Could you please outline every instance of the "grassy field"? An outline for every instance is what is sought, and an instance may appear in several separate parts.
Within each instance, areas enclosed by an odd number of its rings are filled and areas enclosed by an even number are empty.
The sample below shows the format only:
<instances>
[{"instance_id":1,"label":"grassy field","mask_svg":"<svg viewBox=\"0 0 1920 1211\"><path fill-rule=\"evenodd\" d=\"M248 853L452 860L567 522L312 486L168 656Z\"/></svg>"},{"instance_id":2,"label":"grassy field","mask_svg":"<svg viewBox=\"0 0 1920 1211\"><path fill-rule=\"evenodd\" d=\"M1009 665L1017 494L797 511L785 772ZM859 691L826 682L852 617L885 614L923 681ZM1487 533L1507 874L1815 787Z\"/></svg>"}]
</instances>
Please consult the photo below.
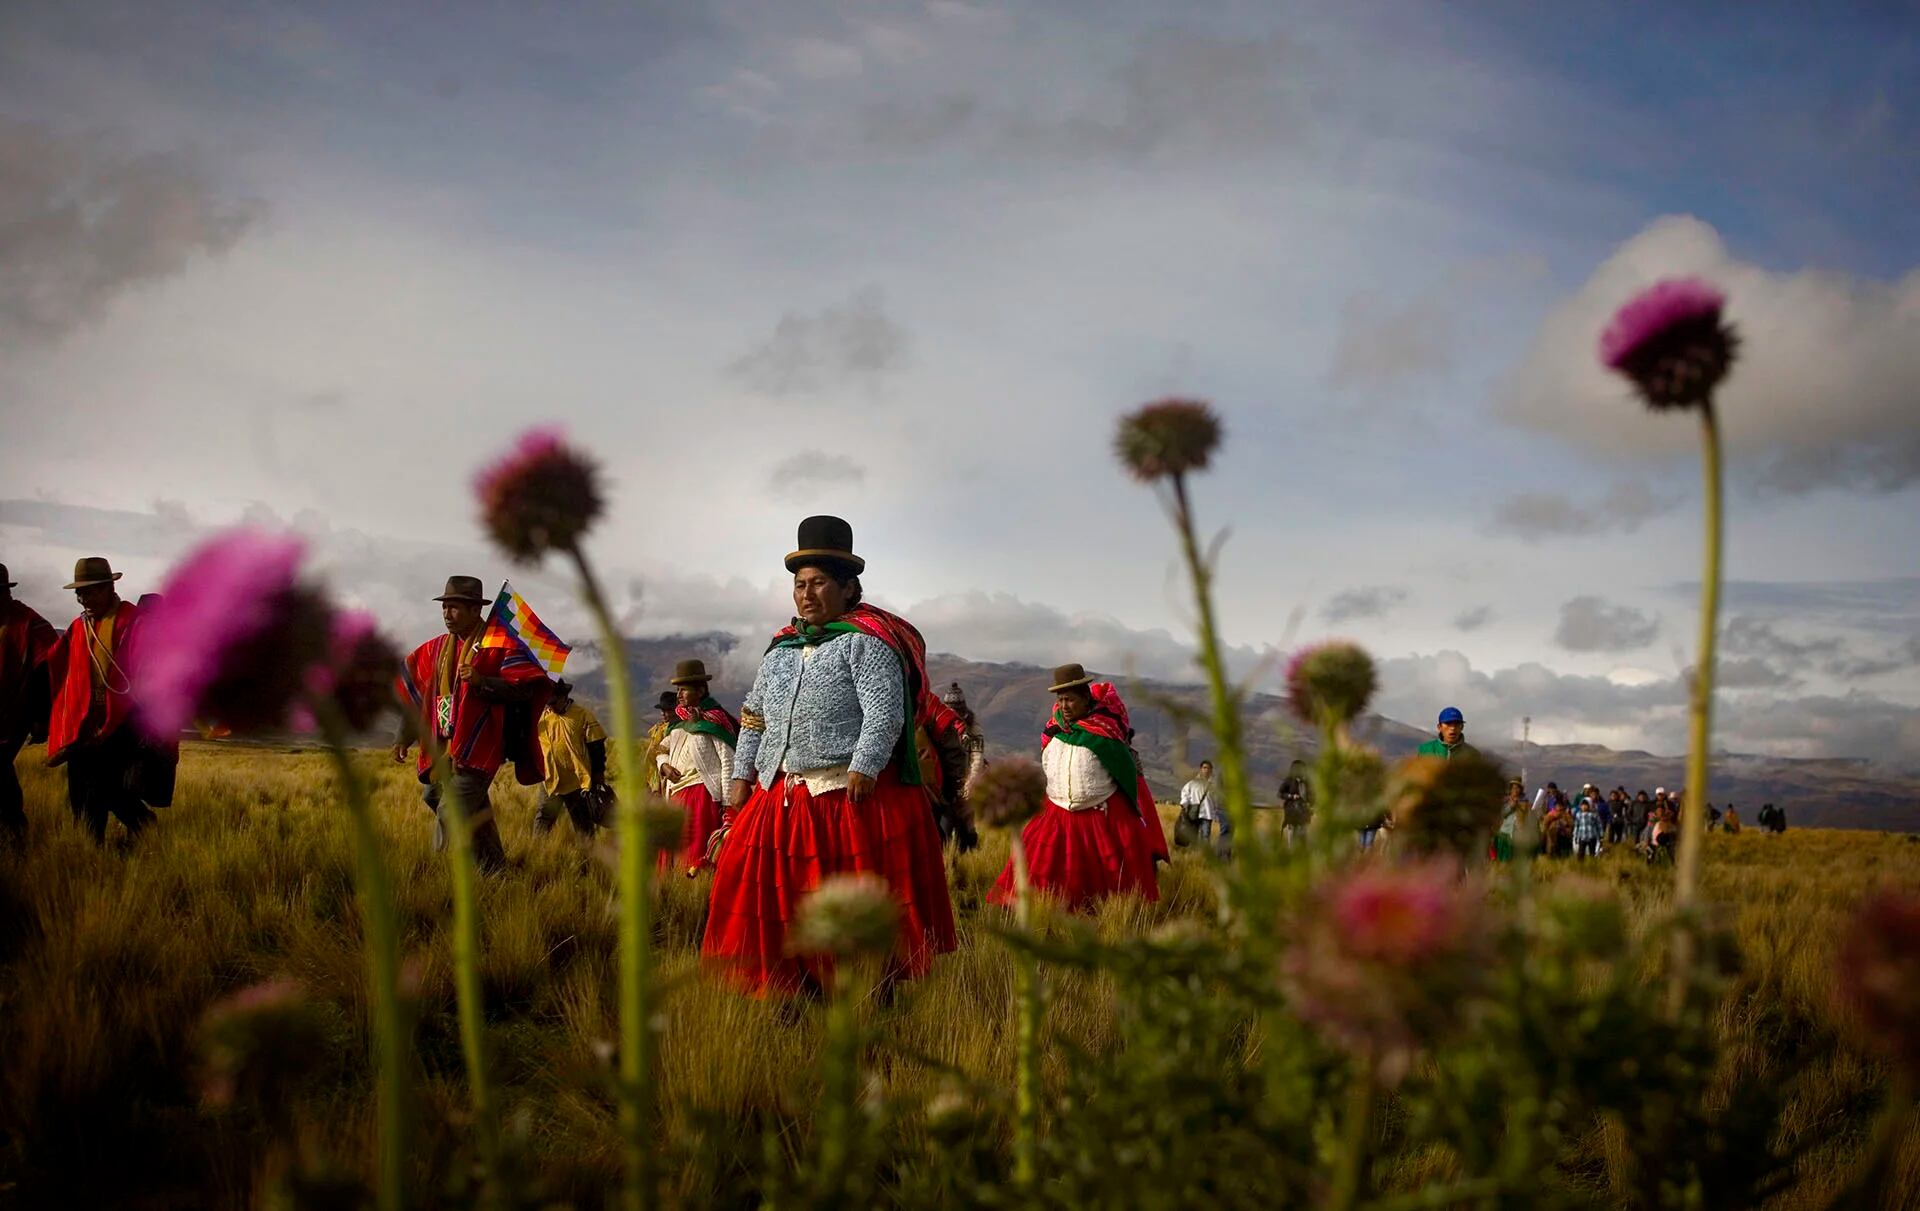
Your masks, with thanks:
<instances>
[{"instance_id":1,"label":"grassy field","mask_svg":"<svg viewBox=\"0 0 1920 1211\"><path fill-rule=\"evenodd\" d=\"M20 761L34 831L25 849L0 851L0 1206L244 1207L258 1205L267 1153L262 1121L201 1105L195 1038L207 1005L239 988L278 975L300 980L323 1005L327 1033L287 1110L306 1153L367 1171L373 1128L364 1028L363 977L347 822L321 754L190 744L183 755L176 804L137 845L96 848L67 817L63 780L28 749ZM484 883L484 980L495 1087L549 1198L599 1207L619 1178L614 1112L601 1057L614 1032L613 929L608 872L573 846L568 826L534 837L529 792L496 788L512 870ZM1710 838L1705 890L1735 924L1747 973L1720 1011L1730 1073L1785 1071L1836 1029L1830 1009L1832 935L1844 911L1881 881L1920 889L1920 843L1883 833L1799 831ZM695 957L706 883L675 876L663 883L658 921L667 979L658 1134L679 1205L738 1201L740 1176L719 1156L758 1157L764 1124L802 1117L816 1095L820 1016L743 999L701 976ZM408 771L370 752L416 1001L420 1172L439 1173L465 1135L463 1082L449 958L448 879ZM998 837L952 867L962 946L882 1011L873 1024L898 1050L1011 1083L1009 952L986 932L982 896L1006 856ZM1817 1206L1841 1178L1887 1085L1878 1060L1847 1042L1801 1077L1787 1135L1821 1141L1780 1206ZM1183 852L1163 877L1159 904L1111 903L1098 921L1103 934L1120 939L1174 918L1213 919L1217 894L1210 864ZM1057 973L1045 1031L1100 1053L1114 1036L1112 993L1100 977ZM1665 875L1616 852L1596 864L1643 915L1665 903ZM876 1065L877 1094L917 1104L943 1079L922 1062ZM1566 1160L1604 1171L1625 1142L1597 1123ZM1908 1136L1897 1161L1904 1206L1920 1206L1920 1135ZM1403 1158L1390 1181L1411 1186L1426 1177L1420 1157ZM459 1199L427 1186L418 1203L459 1206ZM1573 863L1540 864L1541 878L1563 878Z\"/></svg>"}]
</instances>

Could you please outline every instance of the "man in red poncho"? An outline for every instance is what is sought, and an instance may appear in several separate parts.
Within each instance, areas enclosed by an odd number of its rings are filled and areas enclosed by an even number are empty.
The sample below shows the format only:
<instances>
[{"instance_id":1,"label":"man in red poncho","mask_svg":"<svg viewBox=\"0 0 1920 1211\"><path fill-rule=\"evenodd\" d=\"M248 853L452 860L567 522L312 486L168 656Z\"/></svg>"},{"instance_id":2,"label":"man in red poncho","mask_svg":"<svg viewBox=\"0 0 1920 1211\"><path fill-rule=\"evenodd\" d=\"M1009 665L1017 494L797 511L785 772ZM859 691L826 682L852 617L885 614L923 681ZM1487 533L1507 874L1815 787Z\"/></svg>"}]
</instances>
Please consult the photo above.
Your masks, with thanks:
<instances>
[{"instance_id":1,"label":"man in red poncho","mask_svg":"<svg viewBox=\"0 0 1920 1211\"><path fill-rule=\"evenodd\" d=\"M0 565L0 826L17 837L24 836L27 824L23 806L23 793L14 768L15 757L35 728L35 714L43 714L46 701L44 661L58 640L58 634L41 615L11 595L15 586L5 565Z\"/></svg>"},{"instance_id":2,"label":"man in red poncho","mask_svg":"<svg viewBox=\"0 0 1920 1211\"><path fill-rule=\"evenodd\" d=\"M118 817L131 837L156 818L139 797L138 772L144 749L132 724L131 667L140 611L134 604L121 600L114 586L121 577L103 557L86 557L76 563L73 582L65 587L74 591L82 610L49 655L48 672L52 698L47 737L48 765L67 767L69 806L97 841L104 841L108 814Z\"/></svg>"},{"instance_id":3,"label":"man in red poncho","mask_svg":"<svg viewBox=\"0 0 1920 1211\"><path fill-rule=\"evenodd\" d=\"M535 785L544 781L544 765L537 724L552 686L541 667L520 644L483 648L485 598L478 577L452 576L438 598L448 634L426 642L412 652L396 685L413 710L404 713L392 750L395 761L403 763L415 739L423 741L416 766L427 806L436 814L434 849L445 848L445 812L450 806L465 813L471 825L475 863L486 873L504 868L506 858L490 801L490 786L501 764L511 761L521 785ZM444 750L450 770L443 782L434 779L434 749ZM432 736L417 735L422 719Z\"/></svg>"},{"instance_id":4,"label":"man in red poncho","mask_svg":"<svg viewBox=\"0 0 1920 1211\"><path fill-rule=\"evenodd\" d=\"M1112 682L1096 682L1078 663L1056 667L1050 691L1055 697L1056 707L1043 729L1042 764L1047 780L1048 804L1021 831L1032 887L1074 908L1087 909L1106 896L1132 891L1150 901L1159 898L1154 863L1167 853L1156 807L1131 747L1132 731L1127 710ZM988 902L1008 904L1015 894L1012 859L987 896Z\"/></svg>"}]
</instances>

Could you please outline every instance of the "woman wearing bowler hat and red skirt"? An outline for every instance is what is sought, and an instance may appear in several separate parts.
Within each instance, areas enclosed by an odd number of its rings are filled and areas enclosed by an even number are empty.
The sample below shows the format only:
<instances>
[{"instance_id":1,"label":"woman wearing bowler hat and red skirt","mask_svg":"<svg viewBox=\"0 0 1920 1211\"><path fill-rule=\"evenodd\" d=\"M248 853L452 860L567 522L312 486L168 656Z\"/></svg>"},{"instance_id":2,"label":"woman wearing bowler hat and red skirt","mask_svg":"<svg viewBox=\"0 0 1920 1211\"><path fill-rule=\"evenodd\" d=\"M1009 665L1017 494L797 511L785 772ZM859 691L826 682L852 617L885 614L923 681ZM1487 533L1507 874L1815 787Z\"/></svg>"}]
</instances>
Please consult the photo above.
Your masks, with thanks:
<instances>
[{"instance_id":1,"label":"woman wearing bowler hat and red skirt","mask_svg":"<svg viewBox=\"0 0 1920 1211\"><path fill-rule=\"evenodd\" d=\"M891 980L924 974L937 954L955 949L956 939L941 844L915 747L926 684L924 640L906 620L862 602L864 560L854 554L851 526L838 517L816 516L800 523L797 549L784 560L793 577L795 618L771 639L742 710L725 826L718 850L702 955L746 989L759 995L818 992L832 979L828 959L787 954L786 935L800 899L830 875L861 872L886 880L901 911L899 940L886 972Z\"/></svg>"}]
</instances>

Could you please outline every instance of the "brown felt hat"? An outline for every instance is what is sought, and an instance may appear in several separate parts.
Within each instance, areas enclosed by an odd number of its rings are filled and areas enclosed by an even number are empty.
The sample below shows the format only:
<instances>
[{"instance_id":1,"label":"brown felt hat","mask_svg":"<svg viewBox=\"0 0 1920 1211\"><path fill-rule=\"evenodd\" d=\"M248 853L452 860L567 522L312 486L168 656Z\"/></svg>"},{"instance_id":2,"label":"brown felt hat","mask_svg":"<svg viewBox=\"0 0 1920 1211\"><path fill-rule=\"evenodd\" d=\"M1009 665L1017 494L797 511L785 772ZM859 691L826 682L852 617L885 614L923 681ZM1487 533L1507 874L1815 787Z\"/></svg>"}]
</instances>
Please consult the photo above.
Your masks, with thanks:
<instances>
[{"instance_id":1,"label":"brown felt hat","mask_svg":"<svg viewBox=\"0 0 1920 1211\"><path fill-rule=\"evenodd\" d=\"M0 564L0 582L4 582L7 588L17 587L18 582L15 582L9 579L10 574L8 569L5 564Z\"/></svg>"},{"instance_id":2,"label":"brown felt hat","mask_svg":"<svg viewBox=\"0 0 1920 1211\"><path fill-rule=\"evenodd\" d=\"M448 578L443 594L433 599L438 602L463 601L479 604L486 604L489 600L483 593L482 582L476 577L454 575Z\"/></svg>"},{"instance_id":3,"label":"brown felt hat","mask_svg":"<svg viewBox=\"0 0 1920 1211\"><path fill-rule=\"evenodd\" d=\"M709 684L711 679L704 667L703 661L699 659L688 659L677 663L669 683L677 686L689 684Z\"/></svg>"},{"instance_id":4,"label":"brown felt hat","mask_svg":"<svg viewBox=\"0 0 1920 1211\"><path fill-rule=\"evenodd\" d=\"M837 567L855 576L864 571L865 561L853 553L853 537L850 522L832 515L817 515L804 519L798 526L797 549L786 557L785 566L790 573L804 566L820 566Z\"/></svg>"},{"instance_id":5,"label":"brown felt hat","mask_svg":"<svg viewBox=\"0 0 1920 1211\"><path fill-rule=\"evenodd\" d=\"M76 562L74 571L73 582L64 586L68 591L121 580L122 574L113 571L105 557L85 557Z\"/></svg>"},{"instance_id":6,"label":"brown felt hat","mask_svg":"<svg viewBox=\"0 0 1920 1211\"><path fill-rule=\"evenodd\" d=\"M1093 680L1080 663L1070 663L1055 668L1053 672L1053 683L1049 688L1050 693L1058 693L1071 689L1089 686Z\"/></svg>"}]
</instances>

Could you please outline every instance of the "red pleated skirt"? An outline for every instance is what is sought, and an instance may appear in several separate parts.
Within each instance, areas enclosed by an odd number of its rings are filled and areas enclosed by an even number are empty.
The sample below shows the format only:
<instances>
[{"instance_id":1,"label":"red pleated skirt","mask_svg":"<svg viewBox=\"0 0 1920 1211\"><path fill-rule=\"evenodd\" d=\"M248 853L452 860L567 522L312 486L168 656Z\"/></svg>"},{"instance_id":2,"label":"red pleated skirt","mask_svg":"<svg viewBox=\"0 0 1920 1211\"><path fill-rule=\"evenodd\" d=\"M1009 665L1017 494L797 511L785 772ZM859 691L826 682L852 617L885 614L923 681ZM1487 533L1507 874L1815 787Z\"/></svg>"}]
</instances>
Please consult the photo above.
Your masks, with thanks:
<instances>
[{"instance_id":1,"label":"red pleated skirt","mask_svg":"<svg viewBox=\"0 0 1920 1211\"><path fill-rule=\"evenodd\" d=\"M677 850L661 852L658 859L658 869L665 873L676 868L690 869L702 862L711 834L722 825L722 812L704 782L697 782L672 794L671 801L682 807L685 817L681 842Z\"/></svg>"},{"instance_id":2,"label":"red pleated skirt","mask_svg":"<svg viewBox=\"0 0 1920 1211\"><path fill-rule=\"evenodd\" d=\"M886 975L895 979L924 975L935 955L953 950L957 943L941 842L924 788L902 784L889 768L863 803L852 803L844 789L813 796L801 782L781 777L769 788L758 787L735 816L716 862L702 956L754 994L783 993L831 986L831 960L787 955L786 934L801 898L829 875L863 872L878 874L891 886L901 911L901 938Z\"/></svg>"},{"instance_id":3,"label":"red pleated skirt","mask_svg":"<svg viewBox=\"0 0 1920 1211\"><path fill-rule=\"evenodd\" d=\"M1159 897L1149 829L1134 807L1116 792L1102 808L1070 811L1051 802L1021 830L1032 888L1076 910L1090 910L1097 901L1111 895L1133 892L1152 902ZM1011 904L1015 897L1012 857L986 898L990 903Z\"/></svg>"}]
</instances>

